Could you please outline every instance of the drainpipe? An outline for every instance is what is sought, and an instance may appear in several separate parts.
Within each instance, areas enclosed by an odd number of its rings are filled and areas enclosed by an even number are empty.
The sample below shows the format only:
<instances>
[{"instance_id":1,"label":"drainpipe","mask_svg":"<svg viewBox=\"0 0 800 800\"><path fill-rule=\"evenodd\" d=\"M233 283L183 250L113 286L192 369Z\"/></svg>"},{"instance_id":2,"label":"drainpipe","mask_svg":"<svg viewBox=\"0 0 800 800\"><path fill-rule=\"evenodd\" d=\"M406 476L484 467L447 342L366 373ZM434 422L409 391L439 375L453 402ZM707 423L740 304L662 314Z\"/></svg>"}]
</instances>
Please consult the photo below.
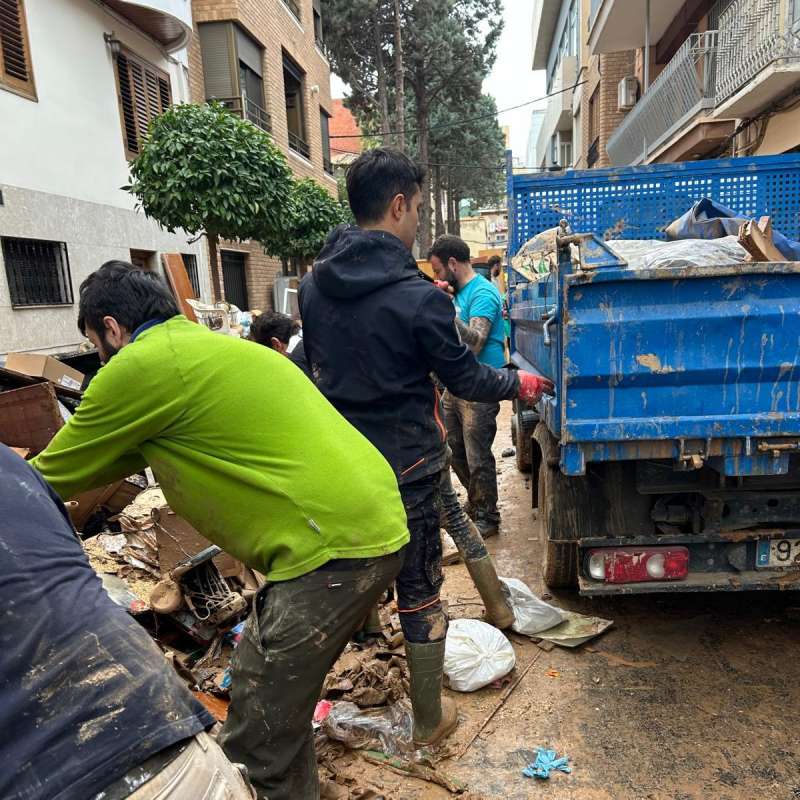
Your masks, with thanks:
<instances>
[{"instance_id":1,"label":"drainpipe","mask_svg":"<svg viewBox=\"0 0 800 800\"><path fill-rule=\"evenodd\" d=\"M647 91L649 87L649 72L650 50L650 0L645 0L645 34L644 57L643 93Z\"/></svg>"}]
</instances>

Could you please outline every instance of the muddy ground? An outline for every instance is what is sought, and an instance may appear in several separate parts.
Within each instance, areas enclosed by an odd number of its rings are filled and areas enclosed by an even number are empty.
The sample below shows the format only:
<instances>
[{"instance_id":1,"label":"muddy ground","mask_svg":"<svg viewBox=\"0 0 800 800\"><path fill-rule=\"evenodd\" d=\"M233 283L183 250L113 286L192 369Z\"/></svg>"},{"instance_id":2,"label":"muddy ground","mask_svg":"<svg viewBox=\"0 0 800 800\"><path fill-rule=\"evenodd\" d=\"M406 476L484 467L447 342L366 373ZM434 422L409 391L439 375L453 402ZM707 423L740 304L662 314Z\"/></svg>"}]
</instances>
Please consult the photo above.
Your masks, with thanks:
<instances>
[{"instance_id":1,"label":"muddy ground","mask_svg":"<svg viewBox=\"0 0 800 800\"><path fill-rule=\"evenodd\" d=\"M612 630L578 650L556 648L547 653L528 640L512 636L517 656L517 675L535 657L536 661L514 693L461 759L444 761L439 768L467 783L472 798L552 798L556 800L743 799L797 800L800 796L800 695L798 669L800 662L800 594L770 592L583 599L569 593L556 594L552 603L615 620ZM540 572L542 543L530 500L529 480L516 471L513 458L500 458L501 451L511 445L509 431L510 404L504 403L495 448L503 519L500 536L488 542L501 574L521 579L538 593L544 592ZM400 777L351 756L341 766L364 787L371 787L396 800L451 797L446 791L419 780ZM462 722L450 741L457 750L471 737L500 698L503 690L485 689L473 694L455 693ZM445 593L453 617L479 617L483 609L462 565L446 567ZM569 756L573 772L536 782L521 775L536 746L547 746Z\"/></svg>"}]
</instances>

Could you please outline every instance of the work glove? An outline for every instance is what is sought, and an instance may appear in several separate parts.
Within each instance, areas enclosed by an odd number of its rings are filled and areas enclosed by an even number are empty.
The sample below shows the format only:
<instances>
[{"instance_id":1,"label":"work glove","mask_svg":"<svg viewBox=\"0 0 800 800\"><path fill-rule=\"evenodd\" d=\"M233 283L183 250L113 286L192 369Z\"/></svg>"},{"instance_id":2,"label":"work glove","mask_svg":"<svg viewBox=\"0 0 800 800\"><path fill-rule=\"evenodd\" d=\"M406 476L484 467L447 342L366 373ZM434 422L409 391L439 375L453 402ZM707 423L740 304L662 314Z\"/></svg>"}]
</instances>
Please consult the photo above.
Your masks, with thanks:
<instances>
[{"instance_id":1,"label":"work glove","mask_svg":"<svg viewBox=\"0 0 800 800\"><path fill-rule=\"evenodd\" d=\"M527 404L532 405L538 401L543 394L554 395L554 386L553 382L546 378L537 376L531 373L523 371L518 371L519 383L518 399Z\"/></svg>"},{"instance_id":2,"label":"work glove","mask_svg":"<svg viewBox=\"0 0 800 800\"><path fill-rule=\"evenodd\" d=\"M435 280L433 282L436 287L444 291L451 296L454 294L453 288L447 281Z\"/></svg>"}]
</instances>

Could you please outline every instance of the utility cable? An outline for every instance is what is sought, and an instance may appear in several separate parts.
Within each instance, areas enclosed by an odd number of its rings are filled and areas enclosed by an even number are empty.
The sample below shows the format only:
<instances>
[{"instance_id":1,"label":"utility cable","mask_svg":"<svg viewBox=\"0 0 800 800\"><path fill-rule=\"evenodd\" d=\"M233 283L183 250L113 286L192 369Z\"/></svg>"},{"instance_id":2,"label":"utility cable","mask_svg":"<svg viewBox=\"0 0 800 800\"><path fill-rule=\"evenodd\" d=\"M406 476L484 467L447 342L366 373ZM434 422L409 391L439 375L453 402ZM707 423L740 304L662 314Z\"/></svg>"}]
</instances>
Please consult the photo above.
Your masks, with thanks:
<instances>
[{"instance_id":1,"label":"utility cable","mask_svg":"<svg viewBox=\"0 0 800 800\"><path fill-rule=\"evenodd\" d=\"M424 128L416 128L372 133L346 134L329 136L330 140L337 139L372 138L390 136L402 133L407 134L453 127L467 123L496 117L500 114L527 106L570 91L588 82L586 79L557 91L552 92L540 97L509 107L477 116L464 118L451 122L428 126Z\"/></svg>"}]
</instances>

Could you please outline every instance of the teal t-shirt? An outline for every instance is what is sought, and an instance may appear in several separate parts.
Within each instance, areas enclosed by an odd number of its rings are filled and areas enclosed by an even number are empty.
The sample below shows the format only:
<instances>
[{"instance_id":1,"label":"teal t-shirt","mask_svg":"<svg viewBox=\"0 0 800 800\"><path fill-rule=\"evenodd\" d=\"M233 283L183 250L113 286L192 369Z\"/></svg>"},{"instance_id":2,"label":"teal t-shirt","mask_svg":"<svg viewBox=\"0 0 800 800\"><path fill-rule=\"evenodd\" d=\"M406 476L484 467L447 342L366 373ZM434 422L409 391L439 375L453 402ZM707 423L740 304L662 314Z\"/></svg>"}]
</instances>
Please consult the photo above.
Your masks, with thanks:
<instances>
[{"instance_id":1,"label":"teal t-shirt","mask_svg":"<svg viewBox=\"0 0 800 800\"><path fill-rule=\"evenodd\" d=\"M502 311L502 297L498 289L481 275L477 275L456 293L455 302L460 319L468 325L471 317L485 317L491 321L491 329L483 348L477 357L480 362L496 368L504 367L505 362L504 339L504 329Z\"/></svg>"}]
</instances>

